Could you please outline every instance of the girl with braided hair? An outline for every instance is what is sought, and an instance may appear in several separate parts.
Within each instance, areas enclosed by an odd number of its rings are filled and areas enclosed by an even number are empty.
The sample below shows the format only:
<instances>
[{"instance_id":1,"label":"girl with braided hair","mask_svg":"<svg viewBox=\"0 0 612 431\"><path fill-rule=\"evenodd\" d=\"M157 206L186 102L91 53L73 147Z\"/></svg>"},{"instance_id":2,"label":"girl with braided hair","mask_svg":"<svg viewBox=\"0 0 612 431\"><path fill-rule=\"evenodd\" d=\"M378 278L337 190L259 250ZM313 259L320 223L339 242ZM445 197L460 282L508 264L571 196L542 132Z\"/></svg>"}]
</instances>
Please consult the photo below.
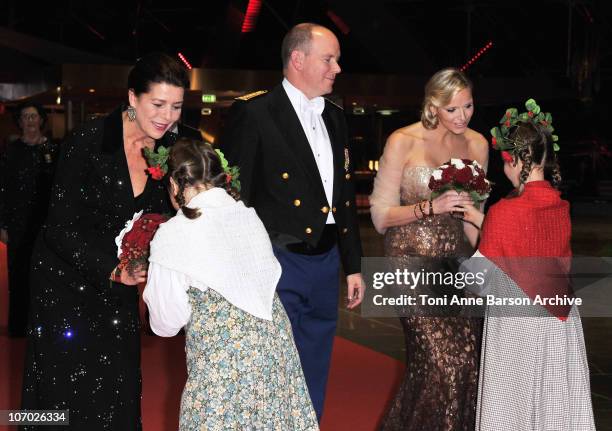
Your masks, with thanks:
<instances>
[{"instance_id":1,"label":"girl with braided hair","mask_svg":"<svg viewBox=\"0 0 612 431\"><path fill-rule=\"evenodd\" d=\"M180 430L205 429L257 429L318 430L317 419L310 400L288 318L275 292L281 270L262 222L253 209L236 200L236 178L229 177L222 155L203 142L180 138L170 151L168 163L170 182L170 194L178 215L161 225L151 243L147 284L142 297L149 306L151 329L160 336L173 336L185 327L188 377L182 396L180 412Z\"/></svg>"},{"instance_id":2,"label":"girl with braided hair","mask_svg":"<svg viewBox=\"0 0 612 431\"><path fill-rule=\"evenodd\" d=\"M482 228L479 246L475 255L464 264L462 270L473 272L486 271L487 278L479 294L487 297L481 356L476 427L477 431L502 430L595 430L590 394L589 372L581 322L573 297L567 278L572 253L570 245L571 227L568 202L561 199L557 188L561 180L554 139L547 125L528 120L516 122L508 128L503 142L494 142L494 148L504 149L504 172L516 189L510 196L493 205L485 216L472 205L463 205L464 219ZM509 305L509 299L527 306Z\"/></svg>"}]
</instances>

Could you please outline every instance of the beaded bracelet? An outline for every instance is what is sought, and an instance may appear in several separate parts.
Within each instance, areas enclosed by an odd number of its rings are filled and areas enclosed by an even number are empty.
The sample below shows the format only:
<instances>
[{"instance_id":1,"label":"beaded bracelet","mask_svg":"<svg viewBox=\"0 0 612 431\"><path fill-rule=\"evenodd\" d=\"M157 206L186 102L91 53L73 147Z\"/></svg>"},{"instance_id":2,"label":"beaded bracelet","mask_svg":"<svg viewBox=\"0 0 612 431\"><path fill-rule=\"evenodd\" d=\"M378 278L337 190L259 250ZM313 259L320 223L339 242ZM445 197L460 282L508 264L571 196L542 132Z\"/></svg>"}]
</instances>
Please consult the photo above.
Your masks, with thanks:
<instances>
[{"instance_id":1,"label":"beaded bracelet","mask_svg":"<svg viewBox=\"0 0 612 431\"><path fill-rule=\"evenodd\" d=\"M416 220L420 220L420 218L418 216L417 211L416 213L417 204L414 204L413 206L413 210L414 216Z\"/></svg>"}]
</instances>

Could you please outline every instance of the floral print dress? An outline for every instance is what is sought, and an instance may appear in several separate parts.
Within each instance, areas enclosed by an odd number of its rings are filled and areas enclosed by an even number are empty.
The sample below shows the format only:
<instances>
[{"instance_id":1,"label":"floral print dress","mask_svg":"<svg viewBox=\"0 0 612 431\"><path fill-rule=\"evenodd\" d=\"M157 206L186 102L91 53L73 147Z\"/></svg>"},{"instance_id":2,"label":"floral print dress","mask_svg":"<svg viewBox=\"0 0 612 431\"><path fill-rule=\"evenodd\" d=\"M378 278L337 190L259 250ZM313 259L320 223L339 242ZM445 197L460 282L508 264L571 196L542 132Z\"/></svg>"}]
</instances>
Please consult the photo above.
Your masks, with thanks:
<instances>
[{"instance_id":1,"label":"floral print dress","mask_svg":"<svg viewBox=\"0 0 612 431\"><path fill-rule=\"evenodd\" d=\"M186 343L188 378L182 396L180 418L180 430L318 430L316 415L311 404L287 315L276 294L273 302L272 321L257 318L233 305L212 289L205 291L191 288L187 291L192 312L190 322L186 328Z\"/></svg>"}]
</instances>

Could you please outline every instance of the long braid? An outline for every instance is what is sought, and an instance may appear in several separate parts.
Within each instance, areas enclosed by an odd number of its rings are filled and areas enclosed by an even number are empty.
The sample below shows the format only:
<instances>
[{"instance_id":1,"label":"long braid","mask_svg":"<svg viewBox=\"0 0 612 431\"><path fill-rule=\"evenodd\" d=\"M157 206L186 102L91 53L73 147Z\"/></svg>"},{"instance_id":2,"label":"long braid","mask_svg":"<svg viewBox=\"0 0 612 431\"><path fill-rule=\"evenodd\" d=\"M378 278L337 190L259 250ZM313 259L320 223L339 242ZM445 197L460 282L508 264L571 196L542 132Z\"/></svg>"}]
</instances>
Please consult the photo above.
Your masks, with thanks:
<instances>
[{"instance_id":1,"label":"long braid","mask_svg":"<svg viewBox=\"0 0 612 431\"><path fill-rule=\"evenodd\" d=\"M532 157L529 148L523 148L520 152L518 156L523 162L523 166L519 175L520 183L524 184L527 180L531 171L532 163Z\"/></svg>"},{"instance_id":2,"label":"long braid","mask_svg":"<svg viewBox=\"0 0 612 431\"><path fill-rule=\"evenodd\" d=\"M184 195L186 185L190 182L186 175L185 169L181 169L175 175L178 187L178 191L174 198L185 216L190 219L194 219L198 217L201 213L199 209L195 208L190 208L186 206Z\"/></svg>"},{"instance_id":3,"label":"long braid","mask_svg":"<svg viewBox=\"0 0 612 431\"><path fill-rule=\"evenodd\" d=\"M559 188L560 184L561 184L562 180L560 169L560 168L556 160L555 159L554 165L552 169L551 176L551 182L554 188Z\"/></svg>"}]
</instances>

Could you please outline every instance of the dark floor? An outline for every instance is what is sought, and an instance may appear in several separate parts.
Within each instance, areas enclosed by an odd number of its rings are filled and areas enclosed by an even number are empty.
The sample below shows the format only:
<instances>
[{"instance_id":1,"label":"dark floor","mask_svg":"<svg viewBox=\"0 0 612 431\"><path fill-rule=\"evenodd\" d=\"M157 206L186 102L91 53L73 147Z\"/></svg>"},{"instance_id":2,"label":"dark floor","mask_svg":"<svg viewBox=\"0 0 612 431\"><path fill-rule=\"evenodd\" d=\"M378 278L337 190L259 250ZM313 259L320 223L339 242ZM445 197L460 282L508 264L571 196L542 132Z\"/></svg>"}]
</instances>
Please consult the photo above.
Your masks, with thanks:
<instances>
[{"instance_id":1,"label":"dark floor","mask_svg":"<svg viewBox=\"0 0 612 431\"><path fill-rule=\"evenodd\" d=\"M582 319L590 370L593 407L598 431L612 431L612 344L609 339L612 334L612 318L603 318L590 317ZM341 308L338 329L338 335L400 360L405 360L405 352L401 327L397 319L383 318L362 318L359 311L349 311ZM574 215L572 244L574 255L597 256L610 256L612 252L612 219L607 215ZM384 256L382 238L374 229L367 215L361 217L361 231L365 257ZM346 295L344 285L340 293L342 299Z\"/></svg>"}]
</instances>

